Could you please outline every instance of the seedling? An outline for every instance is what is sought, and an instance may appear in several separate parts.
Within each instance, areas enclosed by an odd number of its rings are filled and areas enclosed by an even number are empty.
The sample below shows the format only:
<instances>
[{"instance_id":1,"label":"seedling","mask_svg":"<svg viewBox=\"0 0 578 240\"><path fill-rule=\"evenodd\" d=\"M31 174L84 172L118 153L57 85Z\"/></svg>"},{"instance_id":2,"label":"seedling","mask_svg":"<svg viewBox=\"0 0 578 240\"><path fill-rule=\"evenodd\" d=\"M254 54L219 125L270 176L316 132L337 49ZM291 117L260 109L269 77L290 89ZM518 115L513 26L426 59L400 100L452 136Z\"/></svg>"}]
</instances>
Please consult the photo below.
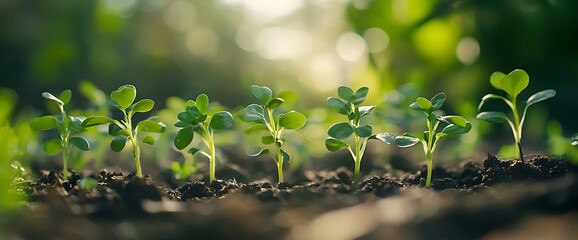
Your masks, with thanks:
<instances>
[{"instance_id":1,"label":"seedling","mask_svg":"<svg viewBox=\"0 0 578 240\"><path fill-rule=\"evenodd\" d=\"M284 103L284 99L277 97L273 97L273 93L268 87L262 86L252 85L250 89L251 93L259 102L259 104L251 104L241 111L240 119L243 121L255 124L246 129L245 133L250 134L266 131L268 134L261 137L262 144L267 145L273 144L275 146L277 157L275 160L277 164L278 178L279 183L283 182L283 161L290 161L290 155L282 148L285 141L284 135L285 130L295 130L303 127L306 123L306 117L302 114L295 111L291 111L278 114L275 118L274 110ZM251 156L257 156L269 153L269 148L256 147L248 154Z\"/></svg>"},{"instance_id":2,"label":"seedling","mask_svg":"<svg viewBox=\"0 0 578 240\"><path fill-rule=\"evenodd\" d=\"M467 120L460 116L453 115L451 116L442 116L439 110L447 97L442 91L434 96L431 100L419 96L410 106L411 109L419 110L423 112L426 117L427 130L423 134L417 134L405 133L400 136L396 136L389 133L378 134L376 138L386 143L398 146L404 148L413 146L418 143L422 144L424 153L427 161L427 169L426 188L430 187L433 164L433 155L438 145L439 140L449 136L453 136L467 133L471 130L472 126ZM442 122L447 125L440 131L438 131L439 127Z\"/></svg>"},{"instance_id":3,"label":"seedling","mask_svg":"<svg viewBox=\"0 0 578 240\"><path fill-rule=\"evenodd\" d=\"M202 139L209 151L208 153L197 148L190 148L188 152L194 155L194 154L199 153L209 158L210 164L210 182L215 181L215 160L214 130L226 129L233 126L233 118L230 112L225 111L221 111L214 113L210 113L209 104L209 99L207 95L202 94L197 97L195 101L190 100L185 103L185 111L178 113L178 120L175 124L176 127L182 128L176 135L174 139L174 144L177 149L182 150L189 146L193 139L196 132Z\"/></svg>"},{"instance_id":4,"label":"seedling","mask_svg":"<svg viewBox=\"0 0 578 240\"><path fill-rule=\"evenodd\" d=\"M556 91L551 89L544 90L536 93L528 98L520 119L517 103L517 96L529 85L529 75L523 70L517 69L512 71L507 75L501 72L495 72L491 75L490 80L491 85L495 88L503 91L507 93L507 97L494 94L488 94L483 97L477 110L480 111L485 103L492 99L498 99L504 101L512 111L513 119L509 118L505 113L493 111L479 113L476 118L493 123L500 123L507 122L511 129L515 142L515 146L517 157L523 162L524 160L521 146L522 130L527 111L530 106L537 103L553 97L556 95Z\"/></svg>"},{"instance_id":5,"label":"seedling","mask_svg":"<svg viewBox=\"0 0 578 240\"><path fill-rule=\"evenodd\" d=\"M376 138L372 133L373 129L371 125L361 125L361 119L371 113L375 106L360 106L367 96L369 89L365 87L360 88L355 92L350 88L346 86L340 86L337 91L339 97L329 97L327 101L333 111L348 117L348 121L333 124L328 131L329 136L325 141L325 145L328 150L334 152L344 148L349 151L354 161L354 175L353 186L356 187L360 184L360 168L361 160L366 148L368 140ZM344 140L353 135L354 142L354 146L348 144Z\"/></svg>"},{"instance_id":6,"label":"seedling","mask_svg":"<svg viewBox=\"0 0 578 240\"><path fill-rule=\"evenodd\" d=\"M113 138L110 145L111 149L116 152L120 152L125 146L127 141L131 143L136 166L136 176L143 177L140 160L140 143L145 143L151 145L155 144L155 139L151 136L146 136L139 141L138 135L141 131L149 133L163 133L166 127L162 122L154 121L154 117L135 123L132 120L133 115L138 112L142 113L151 111L154 106L154 101L150 99L143 99L135 103L136 93L136 88L131 85L124 85L111 93L111 97L114 102L114 107L120 110L123 114L123 120L116 120L106 116L101 116L89 117L82 122L82 127L91 127L104 124L108 124L108 132Z\"/></svg>"},{"instance_id":7,"label":"seedling","mask_svg":"<svg viewBox=\"0 0 578 240\"><path fill-rule=\"evenodd\" d=\"M75 134L86 131L80 118L71 116L67 114L64 108L70 101L72 95L70 90L65 90L57 97L47 92L42 93L43 97L57 104L60 112L60 116L53 116L49 115L31 119L30 126L33 130L40 131L45 131L53 129L57 129L59 133L59 138L51 139L44 143L44 151L49 155L55 155L62 152L63 164L63 179L67 181L68 175L68 164L72 151L71 144L82 151L88 151L90 147L88 142L84 139L82 137L74 136Z\"/></svg>"},{"instance_id":8,"label":"seedling","mask_svg":"<svg viewBox=\"0 0 578 240\"><path fill-rule=\"evenodd\" d=\"M574 134L570 139L572 141L571 144L575 146L577 146L578 144L578 133Z\"/></svg>"}]
</instances>

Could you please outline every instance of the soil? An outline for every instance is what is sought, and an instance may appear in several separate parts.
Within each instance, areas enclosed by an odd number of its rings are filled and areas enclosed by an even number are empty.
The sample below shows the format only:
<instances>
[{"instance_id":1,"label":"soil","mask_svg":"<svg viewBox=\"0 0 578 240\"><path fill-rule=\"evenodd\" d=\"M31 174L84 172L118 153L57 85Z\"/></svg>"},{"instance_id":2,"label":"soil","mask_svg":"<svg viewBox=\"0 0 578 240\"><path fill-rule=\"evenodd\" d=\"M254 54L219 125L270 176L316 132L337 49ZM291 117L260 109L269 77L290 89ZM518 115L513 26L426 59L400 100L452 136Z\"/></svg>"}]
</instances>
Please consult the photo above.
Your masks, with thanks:
<instances>
[{"instance_id":1,"label":"soil","mask_svg":"<svg viewBox=\"0 0 578 240\"><path fill-rule=\"evenodd\" d=\"M301 171L302 181L278 184L267 181L238 182L233 179L208 183L197 181L180 184L166 174L160 176L139 178L121 171L102 171L90 174L74 174L65 182L56 171L43 172L37 181L19 183L28 199L25 210L13 218L7 226L5 235L10 239L298 239L526 239L574 239L578 231L574 228L578 223L578 167L567 161L540 156L528 157L526 162L501 160L489 154L483 162L466 162L456 168L435 167L433 174L431 189L424 189L425 167L398 177L384 173L368 175L356 190L351 187L352 174L347 168L339 168L334 171ZM99 183L95 188L81 189L78 181L84 178L95 178Z\"/></svg>"}]
</instances>

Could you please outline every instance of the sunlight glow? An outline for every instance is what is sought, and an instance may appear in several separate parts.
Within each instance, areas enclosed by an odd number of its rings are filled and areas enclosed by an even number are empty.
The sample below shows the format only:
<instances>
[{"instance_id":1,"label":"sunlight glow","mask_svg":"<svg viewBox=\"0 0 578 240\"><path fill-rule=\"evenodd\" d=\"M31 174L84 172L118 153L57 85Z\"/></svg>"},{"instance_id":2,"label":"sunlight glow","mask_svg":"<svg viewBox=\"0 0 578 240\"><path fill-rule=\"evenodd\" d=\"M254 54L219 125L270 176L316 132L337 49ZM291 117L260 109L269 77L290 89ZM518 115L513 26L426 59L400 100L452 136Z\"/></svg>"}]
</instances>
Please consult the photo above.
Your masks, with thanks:
<instances>
[{"instance_id":1,"label":"sunlight glow","mask_svg":"<svg viewBox=\"0 0 578 240\"><path fill-rule=\"evenodd\" d=\"M355 33L349 32L340 36L337 44L336 49L338 54L343 60L353 62L357 61L361 59L365 56L367 48L366 44L363 38Z\"/></svg>"}]
</instances>

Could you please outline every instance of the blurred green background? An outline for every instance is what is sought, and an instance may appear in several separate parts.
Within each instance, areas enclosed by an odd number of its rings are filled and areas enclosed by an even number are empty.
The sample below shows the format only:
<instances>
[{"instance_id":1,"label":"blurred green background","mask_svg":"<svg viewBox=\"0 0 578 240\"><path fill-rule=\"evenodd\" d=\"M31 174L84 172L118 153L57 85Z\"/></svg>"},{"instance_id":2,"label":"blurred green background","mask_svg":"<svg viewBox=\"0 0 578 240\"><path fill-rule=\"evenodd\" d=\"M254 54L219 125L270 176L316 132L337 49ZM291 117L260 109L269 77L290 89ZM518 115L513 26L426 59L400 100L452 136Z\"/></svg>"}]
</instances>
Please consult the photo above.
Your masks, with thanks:
<instances>
[{"instance_id":1,"label":"blurred green background","mask_svg":"<svg viewBox=\"0 0 578 240\"><path fill-rule=\"evenodd\" d=\"M294 109L306 112L312 124L304 135L318 151L322 151L326 128L314 124L332 121L321 109L326 108L325 98L335 94L338 85L367 86L371 89L367 103L379 105L380 109L373 121L379 121L381 131L400 132L409 129L418 129L404 120L410 102L418 96L430 97L442 90L449 96L443 109L448 113L466 116L477 129L462 139L464 146L457 150L449 142L444 154L464 158L498 151L502 146L513 142L508 126L479 123L475 120L476 108L482 96L488 93L499 93L489 85L489 77L493 71L509 72L516 68L525 69L530 75L530 87L520 95L523 99L540 90L551 88L559 92L556 97L530 109L523 141L528 153L543 152L560 155L568 151L564 137L577 131L578 103L578 2L570 0L366 0L210 0L203 1L181 0L67 0L55 1L33 0L9 0L0 2L0 87L13 89L19 95L17 112L32 108L36 113L46 111L45 102L40 96L43 91L57 93L67 88L77 92L79 81L88 80L108 94L122 84L134 84L138 90L137 99L150 98L157 102L156 111L166 108L165 100L172 96L190 100L202 93L232 109L253 102L248 89L251 84L267 85L277 92L288 90L296 94ZM79 94L73 94L77 108L85 108L89 102ZM495 104L487 108L505 109L503 105ZM385 152L400 151L389 147L383 147Z\"/></svg>"}]
</instances>

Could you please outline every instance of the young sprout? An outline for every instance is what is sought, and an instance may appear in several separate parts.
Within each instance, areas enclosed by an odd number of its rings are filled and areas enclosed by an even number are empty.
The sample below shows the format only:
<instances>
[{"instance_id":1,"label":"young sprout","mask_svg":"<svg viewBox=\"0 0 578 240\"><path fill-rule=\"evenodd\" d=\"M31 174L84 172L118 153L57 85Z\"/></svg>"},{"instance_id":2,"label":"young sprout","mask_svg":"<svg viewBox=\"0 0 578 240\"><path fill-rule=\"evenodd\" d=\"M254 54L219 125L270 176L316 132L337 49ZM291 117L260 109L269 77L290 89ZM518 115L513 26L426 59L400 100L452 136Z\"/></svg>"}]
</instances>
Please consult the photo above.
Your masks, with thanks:
<instances>
[{"instance_id":1,"label":"young sprout","mask_svg":"<svg viewBox=\"0 0 578 240\"><path fill-rule=\"evenodd\" d=\"M131 143L136 166L136 176L143 177L140 160L140 143L145 143L151 145L155 144L155 139L151 136L146 136L139 141L138 135L141 131L149 133L163 133L166 127L162 122L155 121L153 117L136 123L132 121L133 115L138 112L142 113L151 111L154 106L154 101L150 99L143 99L133 104L136 97L136 88L131 85L124 85L111 93L111 97L114 102L114 107L120 110L123 114L123 120L117 120L104 116L89 117L82 122L82 127L91 127L104 124L108 124L108 133L114 137L110 145L111 149L116 152L120 152L125 146L127 141Z\"/></svg>"},{"instance_id":2,"label":"young sprout","mask_svg":"<svg viewBox=\"0 0 578 240\"><path fill-rule=\"evenodd\" d=\"M515 146L517 157L523 162L524 160L521 146L522 130L527 110L531 105L553 97L556 95L556 91L551 89L541 91L536 93L528 98L522 114L520 118L517 102L517 96L529 85L529 75L523 70L517 69L512 71L507 75L501 72L495 72L490 76L490 82L494 88L505 91L508 97L499 96L501 95L489 94L485 95L479 105L478 110L480 111L485 103L492 99L499 99L506 103L512 112L513 120L508 117L505 113L494 111L484 112L480 112L476 118L493 123L500 123L507 122L511 129L515 142Z\"/></svg>"},{"instance_id":3,"label":"young sprout","mask_svg":"<svg viewBox=\"0 0 578 240\"><path fill-rule=\"evenodd\" d=\"M175 124L176 127L182 128L176 135L174 139L174 144L177 149L182 150L186 148L191 143L196 132L202 139L209 151L209 154L197 148L188 149L190 154L200 153L209 158L210 164L210 182L215 181L215 160L214 130L226 129L233 126L233 118L230 112L224 111L220 111L215 113L211 113L209 107L209 99L207 95L202 94L197 97L195 101L190 100L185 103L185 111L178 113L178 120Z\"/></svg>"},{"instance_id":4,"label":"young sprout","mask_svg":"<svg viewBox=\"0 0 578 240\"><path fill-rule=\"evenodd\" d=\"M389 133L379 134L375 137L386 143L395 145L402 148L414 146L418 143L421 143L427 160L427 169L426 188L430 187L433 164L433 155L438 145L438 141L448 136L453 136L467 133L471 130L472 126L467 120L460 116L442 116L439 110L443 104L446 98L445 93L441 92L434 96L431 100L422 97L418 97L415 102L410 105L410 108L422 111L425 115L426 119L427 130L423 134L417 134L405 133L400 136L396 136ZM442 122L447 125L439 132L439 127Z\"/></svg>"},{"instance_id":5,"label":"young sprout","mask_svg":"<svg viewBox=\"0 0 578 240\"><path fill-rule=\"evenodd\" d=\"M72 151L71 145L74 146L82 151L88 151L90 147L88 142L84 139L82 137L74 136L75 134L86 131L80 118L71 116L67 114L64 108L70 101L71 97L71 90L65 90L57 97L47 92L42 93L43 97L57 104L60 112L60 116L53 116L49 115L31 119L30 126L33 130L40 131L44 131L53 129L57 129L60 137L56 139L52 139L45 142L43 148L46 153L50 155L55 155L62 152L63 164L63 179L67 181L68 175L68 164Z\"/></svg>"},{"instance_id":6,"label":"young sprout","mask_svg":"<svg viewBox=\"0 0 578 240\"><path fill-rule=\"evenodd\" d=\"M291 111L278 114L275 118L274 110L284 103L283 99L279 97L273 97L273 93L269 87L252 85L250 89L251 93L259 102L259 104L251 104L241 111L240 120L254 124L247 129L245 133L249 134L266 131L267 135L261 137L261 142L265 145L273 144L275 146L277 157L275 160L277 164L278 178L279 183L284 182L283 173L283 164L284 160L289 161L291 156L282 148L285 141L284 135L285 130L295 130L303 127L306 123L306 117L302 114L295 111ZM265 148L257 147L248 155L252 156L257 156L269 153L269 149Z\"/></svg>"},{"instance_id":7,"label":"young sprout","mask_svg":"<svg viewBox=\"0 0 578 240\"><path fill-rule=\"evenodd\" d=\"M355 92L350 88L346 86L342 86L338 88L338 97L329 97L327 101L333 111L348 117L348 121L333 124L328 131L329 136L325 141L326 148L330 151L335 152L344 148L349 151L354 161L354 175L353 186L356 187L360 184L360 168L361 160L366 148L368 140L375 139L376 136L372 134L373 127L369 125L362 125L361 120L363 117L371 113L375 106L360 106L367 96L369 89L365 87L360 88ZM351 146L347 143L343 141L351 136L353 136L355 146Z\"/></svg>"}]
</instances>

